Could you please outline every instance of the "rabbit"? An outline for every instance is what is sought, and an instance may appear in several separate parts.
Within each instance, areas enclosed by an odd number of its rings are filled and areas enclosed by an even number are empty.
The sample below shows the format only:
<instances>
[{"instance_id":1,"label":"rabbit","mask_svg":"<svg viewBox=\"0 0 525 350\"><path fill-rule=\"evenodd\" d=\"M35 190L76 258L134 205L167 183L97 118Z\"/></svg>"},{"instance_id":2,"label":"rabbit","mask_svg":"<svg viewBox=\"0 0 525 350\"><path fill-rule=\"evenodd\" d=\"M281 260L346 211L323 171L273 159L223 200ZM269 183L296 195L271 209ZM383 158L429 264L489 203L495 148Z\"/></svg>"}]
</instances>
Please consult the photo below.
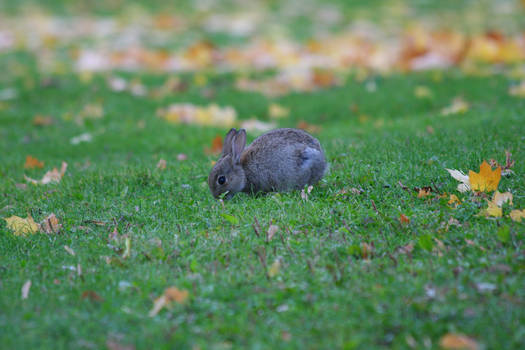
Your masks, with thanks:
<instances>
[{"instance_id":1,"label":"rabbit","mask_svg":"<svg viewBox=\"0 0 525 350\"><path fill-rule=\"evenodd\" d=\"M225 137L221 155L211 171L208 178L209 189L215 198L219 198L225 193L224 198L229 199L239 192L255 193L260 192L286 191L296 189L301 189L308 185L312 185L321 180L325 173L327 166L324 153L318 140L303 130L286 128L272 130L256 138L250 145L246 148L246 133L244 129L237 130L232 128Z\"/></svg>"}]
</instances>

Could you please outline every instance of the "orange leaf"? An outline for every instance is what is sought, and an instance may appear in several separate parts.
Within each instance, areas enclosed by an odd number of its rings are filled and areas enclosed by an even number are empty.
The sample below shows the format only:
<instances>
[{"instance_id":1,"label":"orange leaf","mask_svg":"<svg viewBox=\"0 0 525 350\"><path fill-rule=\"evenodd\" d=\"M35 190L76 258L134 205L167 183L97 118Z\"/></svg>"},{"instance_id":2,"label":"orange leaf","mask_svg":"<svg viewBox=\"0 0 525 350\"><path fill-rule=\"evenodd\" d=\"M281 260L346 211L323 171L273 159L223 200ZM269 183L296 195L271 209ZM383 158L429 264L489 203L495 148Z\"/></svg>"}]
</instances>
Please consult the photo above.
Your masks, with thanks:
<instances>
[{"instance_id":1,"label":"orange leaf","mask_svg":"<svg viewBox=\"0 0 525 350\"><path fill-rule=\"evenodd\" d=\"M408 224L410 223L410 219L404 214L401 214L399 218L399 221L403 224Z\"/></svg>"},{"instance_id":2,"label":"orange leaf","mask_svg":"<svg viewBox=\"0 0 525 350\"><path fill-rule=\"evenodd\" d=\"M484 160L480 167L480 171L481 172L477 173L471 170L469 172L469 179L470 185L472 190L483 191L488 192L496 190L500 181L501 177L501 167L499 167L494 170L492 170L489 164Z\"/></svg>"},{"instance_id":3,"label":"orange leaf","mask_svg":"<svg viewBox=\"0 0 525 350\"><path fill-rule=\"evenodd\" d=\"M39 168L43 168L44 164L44 163L35 158L29 155L26 158L25 165L24 163L24 168L28 169Z\"/></svg>"},{"instance_id":4,"label":"orange leaf","mask_svg":"<svg viewBox=\"0 0 525 350\"><path fill-rule=\"evenodd\" d=\"M445 349L452 349L475 350L479 349L478 343L473 339L461 334L449 333L445 335L440 339L440 346Z\"/></svg>"}]
</instances>

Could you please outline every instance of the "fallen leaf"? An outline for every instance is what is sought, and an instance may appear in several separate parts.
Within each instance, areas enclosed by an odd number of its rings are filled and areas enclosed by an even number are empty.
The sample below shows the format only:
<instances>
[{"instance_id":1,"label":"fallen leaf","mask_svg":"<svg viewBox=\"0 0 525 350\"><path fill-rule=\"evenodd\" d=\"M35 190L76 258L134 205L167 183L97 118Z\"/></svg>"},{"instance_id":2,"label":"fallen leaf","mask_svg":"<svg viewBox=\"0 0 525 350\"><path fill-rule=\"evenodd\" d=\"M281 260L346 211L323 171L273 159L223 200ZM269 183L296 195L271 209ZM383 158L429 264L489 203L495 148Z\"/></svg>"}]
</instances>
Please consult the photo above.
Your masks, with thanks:
<instances>
[{"instance_id":1,"label":"fallen leaf","mask_svg":"<svg viewBox=\"0 0 525 350\"><path fill-rule=\"evenodd\" d=\"M125 248L124 252L122 256L122 258L129 258L131 254L131 242L130 238L126 236L125 239Z\"/></svg>"},{"instance_id":2,"label":"fallen leaf","mask_svg":"<svg viewBox=\"0 0 525 350\"><path fill-rule=\"evenodd\" d=\"M289 108L284 107L280 105L273 103L269 105L268 110L268 114L270 118L275 119L285 118L289 116L290 111Z\"/></svg>"},{"instance_id":3,"label":"fallen leaf","mask_svg":"<svg viewBox=\"0 0 525 350\"><path fill-rule=\"evenodd\" d=\"M402 254L406 254L408 255L413 251L414 247L414 244L415 243L411 242L406 245L398 248L398 253Z\"/></svg>"},{"instance_id":4,"label":"fallen leaf","mask_svg":"<svg viewBox=\"0 0 525 350\"><path fill-rule=\"evenodd\" d=\"M455 206L462 204L461 203L460 199L454 194L451 194L449 199L448 204L451 205L455 204Z\"/></svg>"},{"instance_id":5,"label":"fallen leaf","mask_svg":"<svg viewBox=\"0 0 525 350\"><path fill-rule=\"evenodd\" d=\"M493 195L492 202L494 202L497 206L501 207L504 204L508 202L510 206L511 205L513 204L513 196L510 192L500 193L500 192L496 190Z\"/></svg>"},{"instance_id":6,"label":"fallen leaf","mask_svg":"<svg viewBox=\"0 0 525 350\"><path fill-rule=\"evenodd\" d=\"M102 302L105 300L99 294L92 290L87 290L83 292L81 296L82 299L89 299L92 301L98 302Z\"/></svg>"},{"instance_id":7,"label":"fallen leaf","mask_svg":"<svg viewBox=\"0 0 525 350\"><path fill-rule=\"evenodd\" d=\"M205 147L204 152L207 154L217 154L221 152L223 147L223 140L221 136L219 135L217 135L212 141L211 143L211 147Z\"/></svg>"},{"instance_id":8,"label":"fallen leaf","mask_svg":"<svg viewBox=\"0 0 525 350\"><path fill-rule=\"evenodd\" d=\"M251 118L251 119L243 121L241 124L241 128L246 129L246 131L253 132L260 132L260 133L268 131L273 129L276 128L276 124L272 122L265 122L258 120L254 118Z\"/></svg>"},{"instance_id":9,"label":"fallen leaf","mask_svg":"<svg viewBox=\"0 0 525 350\"><path fill-rule=\"evenodd\" d=\"M513 86L510 87L508 91L511 96L525 98L525 80L523 80L520 84Z\"/></svg>"},{"instance_id":10,"label":"fallen leaf","mask_svg":"<svg viewBox=\"0 0 525 350\"><path fill-rule=\"evenodd\" d=\"M40 231L47 234L58 234L62 226L59 222L55 215L55 214L52 213L47 217L40 223Z\"/></svg>"},{"instance_id":11,"label":"fallen leaf","mask_svg":"<svg viewBox=\"0 0 525 350\"><path fill-rule=\"evenodd\" d=\"M470 190L470 185L469 176L466 175L462 172L458 170L452 169L446 169L454 179L461 182L462 183L458 185L457 190L462 193Z\"/></svg>"},{"instance_id":12,"label":"fallen leaf","mask_svg":"<svg viewBox=\"0 0 525 350\"><path fill-rule=\"evenodd\" d=\"M426 187L422 187L424 188L420 188L418 192L418 198L423 198L428 196L431 195L431 189Z\"/></svg>"},{"instance_id":13,"label":"fallen leaf","mask_svg":"<svg viewBox=\"0 0 525 350\"><path fill-rule=\"evenodd\" d=\"M64 245L64 249L71 255L74 256L76 255L73 249L68 246L69 245Z\"/></svg>"},{"instance_id":14,"label":"fallen leaf","mask_svg":"<svg viewBox=\"0 0 525 350\"><path fill-rule=\"evenodd\" d=\"M29 155L27 157L26 155L26 160L24 166L25 169L42 168L43 168L44 164L44 163L35 158Z\"/></svg>"},{"instance_id":15,"label":"fallen leaf","mask_svg":"<svg viewBox=\"0 0 525 350\"><path fill-rule=\"evenodd\" d=\"M230 106L221 107L215 104L203 107L190 104L173 104L165 109L160 109L156 112L158 116L167 121L173 123L194 124L208 126L231 127L236 122L237 114L234 108Z\"/></svg>"},{"instance_id":16,"label":"fallen leaf","mask_svg":"<svg viewBox=\"0 0 525 350\"><path fill-rule=\"evenodd\" d=\"M93 138L92 134L90 133L85 133L78 135L70 139L70 144L75 145L85 142L91 142Z\"/></svg>"},{"instance_id":17,"label":"fallen leaf","mask_svg":"<svg viewBox=\"0 0 525 350\"><path fill-rule=\"evenodd\" d=\"M489 164L484 160L482 164L481 163L479 174L471 170L469 172L469 180L470 186L472 190L488 192L496 190L500 181L501 177L501 168L499 167L494 170L492 170Z\"/></svg>"},{"instance_id":18,"label":"fallen leaf","mask_svg":"<svg viewBox=\"0 0 525 350\"><path fill-rule=\"evenodd\" d=\"M402 224L408 224L410 223L410 219L404 214L400 214L399 219L399 220L401 223Z\"/></svg>"},{"instance_id":19,"label":"fallen leaf","mask_svg":"<svg viewBox=\"0 0 525 350\"><path fill-rule=\"evenodd\" d=\"M365 242L362 242L360 246L361 250L361 257L366 260L366 259L370 259L373 255L374 251L374 247L373 244L369 244Z\"/></svg>"},{"instance_id":20,"label":"fallen leaf","mask_svg":"<svg viewBox=\"0 0 525 350\"><path fill-rule=\"evenodd\" d=\"M187 160L187 155L183 153L179 153L177 156L177 160L182 161ZM221 140L221 150L222 148L222 138Z\"/></svg>"},{"instance_id":21,"label":"fallen leaf","mask_svg":"<svg viewBox=\"0 0 525 350\"><path fill-rule=\"evenodd\" d=\"M428 87L424 86L416 86L415 90L414 88L414 93L415 97L422 99L425 98L431 98L433 97L433 93L432 92Z\"/></svg>"},{"instance_id":22,"label":"fallen leaf","mask_svg":"<svg viewBox=\"0 0 525 350\"><path fill-rule=\"evenodd\" d=\"M469 103L468 103L461 98L455 98L452 102L450 106L446 107L441 110L441 115L446 116L456 114L461 114L466 113L469 109Z\"/></svg>"},{"instance_id":23,"label":"fallen leaf","mask_svg":"<svg viewBox=\"0 0 525 350\"><path fill-rule=\"evenodd\" d=\"M278 232L279 228L278 226L274 225L270 225L267 232L267 241L271 241L274 235Z\"/></svg>"},{"instance_id":24,"label":"fallen leaf","mask_svg":"<svg viewBox=\"0 0 525 350\"><path fill-rule=\"evenodd\" d=\"M28 298L29 291L32 283L31 280L27 280L22 287L21 292L21 296L22 300L24 300Z\"/></svg>"},{"instance_id":25,"label":"fallen leaf","mask_svg":"<svg viewBox=\"0 0 525 350\"><path fill-rule=\"evenodd\" d=\"M477 342L473 339L461 334L448 333L441 338L439 343L441 347L445 349L472 350L478 350L479 346Z\"/></svg>"},{"instance_id":26,"label":"fallen leaf","mask_svg":"<svg viewBox=\"0 0 525 350\"><path fill-rule=\"evenodd\" d=\"M306 188L306 192L304 188L301 191L301 198L304 200L308 200L308 196L311 192L313 188L313 186L311 185Z\"/></svg>"},{"instance_id":27,"label":"fallen leaf","mask_svg":"<svg viewBox=\"0 0 525 350\"><path fill-rule=\"evenodd\" d=\"M280 271L281 264L280 263L279 259L276 259L272 264L269 269L268 272L268 276L271 278L275 277Z\"/></svg>"},{"instance_id":28,"label":"fallen leaf","mask_svg":"<svg viewBox=\"0 0 525 350\"><path fill-rule=\"evenodd\" d=\"M62 162L61 170L59 172L56 167L46 173L41 180L37 180L30 178L25 175L24 176L25 180L32 183L36 185L37 184L41 184L43 185L51 183L56 183L60 182L67 169L67 164L66 162Z\"/></svg>"},{"instance_id":29,"label":"fallen leaf","mask_svg":"<svg viewBox=\"0 0 525 350\"><path fill-rule=\"evenodd\" d=\"M12 216L8 218L3 218L7 223L7 228L13 231L14 235L19 236L24 236L28 234L33 234L37 232L39 228L37 224L34 221L29 213L26 219L16 216Z\"/></svg>"},{"instance_id":30,"label":"fallen leaf","mask_svg":"<svg viewBox=\"0 0 525 350\"><path fill-rule=\"evenodd\" d=\"M320 132L321 131L321 127L307 122L303 120L297 123L297 128L300 129L307 131L308 133L315 134Z\"/></svg>"},{"instance_id":31,"label":"fallen leaf","mask_svg":"<svg viewBox=\"0 0 525 350\"><path fill-rule=\"evenodd\" d=\"M173 301L174 301L180 304L184 303L187 299L190 293L186 290L180 290L175 287L166 288L164 292L159 298L155 299L153 308L149 311L149 317L153 317L159 313L162 309L171 305Z\"/></svg>"},{"instance_id":32,"label":"fallen leaf","mask_svg":"<svg viewBox=\"0 0 525 350\"><path fill-rule=\"evenodd\" d=\"M160 159L157 164L156 167L157 169L161 170L165 170L166 168L167 163L166 160L162 159Z\"/></svg>"},{"instance_id":33,"label":"fallen leaf","mask_svg":"<svg viewBox=\"0 0 525 350\"><path fill-rule=\"evenodd\" d=\"M480 212L480 215L482 215L486 217L492 216L493 217L501 217L502 215L502 208L500 207L495 203L487 200L488 207Z\"/></svg>"},{"instance_id":34,"label":"fallen leaf","mask_svg":"<svg viewBox=\"0 0 525 350\"><path fill-rule=\"evenodd\" d=\"M32 122L34 126L48 126L53 124L53 118L49 116L36 115L33 119Z\"/></svg>"},{"instance_id":35,"label":"fallen leaf","mask_svg":"<svg viewBox=\"0 0 525 350\"><path fill-rule=\"evenodd\" d=\"M509 215L512 220L516 222L521 222L523 218L524 220L525 218L525 209L521 210L520 210L514 209L516 210L512 210Z\"/></svg>"}]
</instances>

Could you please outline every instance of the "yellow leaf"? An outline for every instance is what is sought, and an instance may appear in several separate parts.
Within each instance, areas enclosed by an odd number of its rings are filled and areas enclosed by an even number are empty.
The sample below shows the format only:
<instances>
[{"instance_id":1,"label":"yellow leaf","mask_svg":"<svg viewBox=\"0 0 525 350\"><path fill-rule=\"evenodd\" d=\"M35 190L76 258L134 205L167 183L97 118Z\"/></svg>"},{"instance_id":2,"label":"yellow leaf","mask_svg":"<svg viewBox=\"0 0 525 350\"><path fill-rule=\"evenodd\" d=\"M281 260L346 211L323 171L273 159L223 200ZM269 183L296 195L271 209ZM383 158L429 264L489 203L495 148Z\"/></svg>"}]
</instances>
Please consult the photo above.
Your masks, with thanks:
<instances>
[{"instance_id":1,"label":"yellow leaf","mask_svg":"<svg viewBox=\"0 0 525 350\"><path fill-rule=\"evenodd\" d=\"M270 118L278 119L279 118L285 118L289 116L290 110L287 108L277 104L274 103L269 105L268 112Z\"/></svg>"},{"instance_id":2,"label":"yellow leaf","mask_svg":"<svg viewBox=\"0 0 525 350\"><path fill-rule=\"evenodd\" d=\"M445 335L440 339L440 346L445 349L479 350L479 346L477 342L473 339L461 334L449 333Z\"/></svg>"},{"instance_id":3,"label":"yellow leaf","mask_svg":"<svg viewBox=\"0 0 525 350\"><path fill-rule=\"evenodd\" d=\"M276 276L279 273L281 264L280 263L280 262L277 258L270 267L268 272L268 276L271 278Z\"/></svg>"},{"instance_id":4,"label":"yellow leaf","mask_svg":"<svg viewBox=\"0 0 525 350\"><path fill-rule=\"evenodd\" d=\"M470 186L472 190L483 191L488 192L496 190L500 181L501 177L501 167L498 167L494 170L492 170L489 164L484 160L480 167L480 171L481 172L477 173L471 170L469 172L469 180Z\"/></svg>"},{"instance_id":5,"label":"yellow leaf","mask_svg":"<svg viewBox=\"0 0 525 350\"><path fill-rule=\"evenodd\" d=\"M509 202L509 206L513 204L513 196L510 192L500 193L499 191L495 191L492 200L496 205L500 207L507 202Z\"/></svg>"},{"instance_id":6,"label":"yellow leaf","mask_svg":"<svg viewBox=\"0 0 525 350\"><path fill-rule=\"evenodd\" d=\"M517 222L521 222L523 218L524 220L525 218L525 209L521 210L512 210L510 213L510 217L513 221Z\"/></svg>"},{"instance_id":7,"label":"yellow leaf","mask_svg":"<svg viewBox=\"0 0 525 350\"><path fill-rule=\"evenodd\" d=\"M451 193L450 198L448 202L449 205L454 204L456 204L456 206L462 203L461 202L460 200L456 195L452 194Z\"/></svg>"},{"instance_id":8,"label":"yellow leaf","mask_svg":"<svg viewBox=\"0 0 525 350\"><path fill-rule=\"evenodd\" d=\"M450 106L443 108L441 112L442 115L445 116L456 114L463 114L468 111L469 107L470 107L469 103L468 103L461 98L455 98Z\"/></svg>"},{"instance_id":9,"label":"yellow leaf","mask_svg":"<svg viewBox=\"0 0 525 350\"><path fill-rule=\"evenodd\" d=\"M486 217L490 216L497 217L501 217L502 215L502 208L500 207L495 203L487 200L488 206L487 208L482 210L480 214L485 216Z\"/></svg>"},{"instance_id":10,"label":"yellow leaf","mask_svg":"<svg viewBox=\"0 0 525 350\"><path fill-rule=\"evenodd\" d=\"M431 98L433 95L432 91L427 87L425 86L417 86L414 90L414 95L418 98Z\"/></svg>"},{"instance_id":11,"label":"yellow leaf","mask_svg":"<svg viewBox=\"0 0 525 350\"><path fill-rule=\"evenodd\" d=\"M12 216L8 218L3 218L7 223L7 228L13 231L14 235L19 236L24 236L28 234L33 234L37 232L39 228L37 224L34 221L30 214L26 219L16 216Z\"/></svg>"},{"instance_id":12,"label":"yellow leaf","mask_svg":"<svg viewBox=\"0 0 525 350\"><path fill-rule=\"evenodd\" d=\"M40 184L44 185L50 183L56 183L60 182L67 169L67 164L66 162L62 162L61 170L60 171L56 168L54 168L46 173L41 180L37 180L30 178L25 175L24 176L25 180L32 183L36 185L36 184Z\"/></svg>"}]
</instances>

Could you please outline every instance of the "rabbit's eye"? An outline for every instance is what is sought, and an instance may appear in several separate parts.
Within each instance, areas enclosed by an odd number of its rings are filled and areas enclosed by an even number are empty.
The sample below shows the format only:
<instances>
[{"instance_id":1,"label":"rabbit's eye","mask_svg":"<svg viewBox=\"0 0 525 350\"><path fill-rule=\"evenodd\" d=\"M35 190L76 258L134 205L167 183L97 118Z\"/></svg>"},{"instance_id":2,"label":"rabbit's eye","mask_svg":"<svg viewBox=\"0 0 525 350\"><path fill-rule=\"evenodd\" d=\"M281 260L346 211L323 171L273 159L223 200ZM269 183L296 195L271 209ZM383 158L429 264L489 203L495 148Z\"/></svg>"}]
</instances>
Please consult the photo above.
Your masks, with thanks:
<instances>
[{"instance_id":1,"label":"rabbit's eye","mask_svg":"<svg viewBox=\"0 0 525 350\"><path fill-rule=\"evenodd\" d=\"M219 176L217 180L217 182L221 185L223 185L226 181L226 180L225 176Z\"/></svg>"}]
</instances>

